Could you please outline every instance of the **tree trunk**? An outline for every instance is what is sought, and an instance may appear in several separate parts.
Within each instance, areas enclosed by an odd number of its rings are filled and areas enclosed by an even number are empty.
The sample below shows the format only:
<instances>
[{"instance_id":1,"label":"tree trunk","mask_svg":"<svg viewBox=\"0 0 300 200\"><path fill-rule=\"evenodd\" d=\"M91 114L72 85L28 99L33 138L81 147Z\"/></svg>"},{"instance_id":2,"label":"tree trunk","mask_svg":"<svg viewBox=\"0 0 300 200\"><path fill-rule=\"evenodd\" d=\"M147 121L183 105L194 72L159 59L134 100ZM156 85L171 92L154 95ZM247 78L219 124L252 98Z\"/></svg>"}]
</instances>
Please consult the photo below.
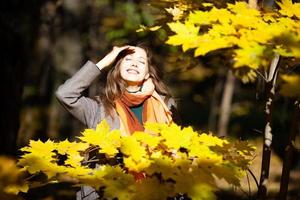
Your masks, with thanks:
<instances>
[{"instance_id":1,"label":"tree trunk","mask_svg":"<svg viewBox=\"0 0 300 200\"><path fill-rule=\"evenodd\" d=\"M248 4L251 8L258 9L259 8L258 5L258 0L248 0Z\"/></svg>"},{"instance_id":2,"label":"tree trunk","mask_svg":"<svg viewBox=\"0 0 300 200\"><path fill-rule=\"evenodd\" d=\"M281 179L280 190L278 198L278 200L286 200L287 196L289 180L291 167L294 153L295 153L295 145L294 147L297 131L300 115L300 111L299 106L300 102L298 101L295 102L295 107L293 119L291 126L290 132L289 133L289 137L288 144L285 149L285 153L282 171Z\"/></svg>"},{"instance_id":3,"label":"tree trunk","mask_svg":"<svg viewBox=\"0 0 300 200\"><path fill-rule=\"evenodd\" d=\"M235 78L231 70L229 70L227 74L227 78L224 89L221 106L220 109L220 115L218 125L218 136L227 136L227 130L231 112L232 96L233 98L234 88Z\"/></svg>"},{"instance_id":4,"label":"tree trunk","mask_svg":"<svg viewBox=\"0 0 300 200\"><path fill-rule=\"evenodd\" d=\"M208 123L208 130L213 131L211 132L216 132L217 130L216 126L217 124L217 115L219 104L220 95L222 91L223 87L222 87L224 83L223 79L220 74L221 73L218 73L218 77L215 84L213 91L213 94L210 106L209 118Z\"/></svg>"},{"instance_id":5,"label":"tree trunk","mask_svg":"<svg viewBox=\"0 0 300 200\"><path fill-rule=\"evenodd\" d=\"M267 74L266 93L267 95L265 107L265 119L264 140L263 149L262 162L260 180L259 188L258 193L258 199L263 200L265 200L267 195L267 187L269 175L270 162L271 154L272 134L272 125L271 127L272 117L273 104L275 93L275 88L277 77L278 66L279 58L280 58L278 54L276 54L273 59L271 65Z\"/></svg>"}]
</instances>

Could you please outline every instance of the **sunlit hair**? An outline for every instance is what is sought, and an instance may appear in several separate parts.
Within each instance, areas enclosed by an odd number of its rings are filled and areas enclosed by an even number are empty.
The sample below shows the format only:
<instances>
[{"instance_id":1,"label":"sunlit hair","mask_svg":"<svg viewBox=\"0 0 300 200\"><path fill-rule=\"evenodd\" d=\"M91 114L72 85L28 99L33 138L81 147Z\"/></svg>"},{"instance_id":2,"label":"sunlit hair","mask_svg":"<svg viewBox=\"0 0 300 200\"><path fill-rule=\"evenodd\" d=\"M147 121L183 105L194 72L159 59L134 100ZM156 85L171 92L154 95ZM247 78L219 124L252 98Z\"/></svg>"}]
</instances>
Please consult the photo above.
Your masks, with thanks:
<instances>
[{"instance_id":1,"label":"sunlit hair","mask_svg":"<svg viewBox=\"0 0 300 200\"><path fill-rule=\"evenodd\" d=\"M121 78L120 71L120 65L125 56L131 52L122 51L116 59L116 60L112 67L108 73L105 87L101 94L101 101L105 109L105 113L108 115L113 116L113 111L115 107L115 105L114 101L122 96L125 91L126 87L126 82ZM157 68L152 64L152 55L148 48L144 45L140 44L136 46L139 47L145 50L147 55L147 59L150 78L152 78L153 83L155 87L156 92L161 95L165 96L165 103L167 103L171 97L168 88L164 83L162 80Z\"/></svg>"}]
</instances>

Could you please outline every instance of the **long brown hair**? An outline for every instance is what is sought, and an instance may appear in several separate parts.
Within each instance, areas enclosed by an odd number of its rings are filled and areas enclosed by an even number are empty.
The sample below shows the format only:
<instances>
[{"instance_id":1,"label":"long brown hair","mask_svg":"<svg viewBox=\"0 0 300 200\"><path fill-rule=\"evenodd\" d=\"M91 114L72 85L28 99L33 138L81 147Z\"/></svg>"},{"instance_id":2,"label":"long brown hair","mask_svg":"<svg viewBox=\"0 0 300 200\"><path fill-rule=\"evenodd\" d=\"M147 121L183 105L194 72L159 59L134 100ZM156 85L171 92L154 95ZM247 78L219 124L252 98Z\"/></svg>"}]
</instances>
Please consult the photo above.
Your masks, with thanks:
<instances>
[{"instance_id":1,"label":"long brown hair","mask_svg":"<svg viewBox=\"0 0 300 200\"><path fill-rule=\"evenodd\" d=\"M116 59L115 63L113 65L112 69L108 72L106 80L106 84L100 95L101 101L104 107L106 115L113 116L113 112L115 105L114 101L122 96L126 88L126 82L121 78L120 71L120 65L123 59L129 52L125 50L120 53ZM155 89L158 94L165 96L164 102L167 103L171 97L170 93L168 88L162 80L161 74L159 74L156 66L152 62L152 54L148 48L148 47L142 44L138 44L137 46L145 50L147 55L147 59L150 78L152 78L153 84L155 85Z\"/></svg>"}]
</instances>

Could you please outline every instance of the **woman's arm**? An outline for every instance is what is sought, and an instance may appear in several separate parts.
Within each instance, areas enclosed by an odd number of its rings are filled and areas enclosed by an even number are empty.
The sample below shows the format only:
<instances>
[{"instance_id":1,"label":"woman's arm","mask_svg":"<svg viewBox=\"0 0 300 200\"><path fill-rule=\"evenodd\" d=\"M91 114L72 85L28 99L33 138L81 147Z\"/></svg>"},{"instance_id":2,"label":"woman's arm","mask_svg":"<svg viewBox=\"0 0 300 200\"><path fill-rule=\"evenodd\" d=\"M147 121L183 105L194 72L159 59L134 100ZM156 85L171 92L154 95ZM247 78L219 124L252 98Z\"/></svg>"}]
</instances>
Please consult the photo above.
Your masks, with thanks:
<instances>
[{"instance_id":1,"label":"woman's arm","mask_svg":"<svg viewBox=\"0 0 300 200\"><path fill-rule=\"evenodd\" d=\"M121 51L132 48L129 46L125 46L121 47L114 47L112 51L109 53L96 64L88 60L79 71L58 88L56 92L56 97L69 112L87 126L87 127L92 128L95 123L95 117L99 116L99 111L100 107L96 101L90 98L83 96L82 93L86 88L88 88L95 78L100 75L102 69L107 67L111 65L115 60Z\"/></svg>"},{"instance_id":2,"label":"woman's arm","mask_svg":"<svg viewBox=\"0 0 300 200\"><path fill-rule=\"evenodd\" d=\"M82 93L86 88L88 88L95 78L99 76L101 72L97 66L91 61L87 61L75 75L74 75L58 88L56 92L56 96L59 101L66 109L68 111L88 127L92 127L94 122L95 116L99 108L98 103L94 100L90 98L83 96Z\"/></svg>"}]
</instances>

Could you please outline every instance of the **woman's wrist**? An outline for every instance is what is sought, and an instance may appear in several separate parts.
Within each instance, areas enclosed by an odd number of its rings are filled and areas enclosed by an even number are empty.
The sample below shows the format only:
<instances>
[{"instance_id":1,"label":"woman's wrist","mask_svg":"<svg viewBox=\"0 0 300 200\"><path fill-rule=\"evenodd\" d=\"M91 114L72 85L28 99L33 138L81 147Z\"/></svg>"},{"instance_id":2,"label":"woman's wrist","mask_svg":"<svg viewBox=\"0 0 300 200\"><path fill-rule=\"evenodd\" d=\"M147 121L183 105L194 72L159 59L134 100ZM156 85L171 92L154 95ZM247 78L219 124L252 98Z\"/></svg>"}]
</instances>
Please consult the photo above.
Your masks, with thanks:
<instances>
[{"instance_id":1,"label":"woman's wrist","mask_svg":"<svg viewBox=\"0 0 300 200\"><path fill-rule=\"evenodd\" d=\"M101 60L100 61L96 63L96 65L99 69L100 70L101 70L109 65L103 60L105 59L103 59Z\"/></svg>"},{"instance_id":2,"label":"woman's wrist","mask_svg":"<svg viewBox=\"0 0 300 200\"><path fill-rule=\"evenodd\" d=\"M130 49L130 46L125 46L121 47L114 47L112 51L109 53L102 59L96 64L99 69L101 70L106 67L110 66L115 60L118 56L120 52L126 49ZM131 50L133 50L132 48Z\"/></svg>"}]
</instances>

